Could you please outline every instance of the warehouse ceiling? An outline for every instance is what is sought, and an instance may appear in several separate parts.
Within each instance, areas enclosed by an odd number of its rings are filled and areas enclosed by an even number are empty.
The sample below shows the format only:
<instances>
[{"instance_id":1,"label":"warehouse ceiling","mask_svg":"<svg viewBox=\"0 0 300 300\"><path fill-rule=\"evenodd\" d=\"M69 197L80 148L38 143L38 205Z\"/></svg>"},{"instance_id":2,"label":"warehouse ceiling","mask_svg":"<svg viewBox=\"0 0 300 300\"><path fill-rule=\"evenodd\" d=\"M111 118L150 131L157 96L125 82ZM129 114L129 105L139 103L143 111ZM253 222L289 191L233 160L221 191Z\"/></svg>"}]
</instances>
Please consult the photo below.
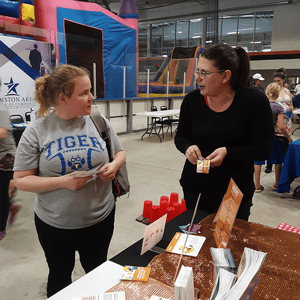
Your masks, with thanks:
<instances>
[{"instance_id":1,"label":"warehouse ceiling","mask_svg":"<svg viewBox=\"0 0 300 300\"><path fill-rule=\"evenodd\" d=\"M210 0L136 0L136 5L138 10L140 11L157 8L163 8L177 4L184 3L190 3L201 4L203 5L209 1ZM121 0L85 0L83 1L85 2L91 2L96 3L113 12L118 13L121 2ZM76 1L82 1L84 0L78 0Z\"/></svg>"}]
</instances>

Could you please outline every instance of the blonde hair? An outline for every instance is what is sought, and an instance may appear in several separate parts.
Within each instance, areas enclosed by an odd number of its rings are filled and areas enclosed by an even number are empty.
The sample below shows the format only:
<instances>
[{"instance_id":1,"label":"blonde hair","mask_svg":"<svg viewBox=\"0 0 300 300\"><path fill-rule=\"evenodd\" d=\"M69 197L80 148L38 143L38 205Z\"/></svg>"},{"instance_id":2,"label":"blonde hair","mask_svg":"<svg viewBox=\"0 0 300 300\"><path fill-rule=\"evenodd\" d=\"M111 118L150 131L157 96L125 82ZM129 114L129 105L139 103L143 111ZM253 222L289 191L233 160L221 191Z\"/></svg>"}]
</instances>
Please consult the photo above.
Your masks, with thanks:
<instances>
[{"instance_id":1,"label":"blonde hair","mask_svg":"<svg viewBox=\"0 0 300 300\"><path fill-rule=\"evenodd\" d=\"M38 77L35 81L35 99L40 105L38 112L38 117L44 116L48 114L51 107L55 107L59 104L58 99L59 95L62 93L69 98L72 94L74 90L74 82L76 78L82 76L86 75L90 76L90 72L86 68L73 66L74 65L60 65L54 69L50 75L45 75L42 77Z\"/></svg>"},{"instance_id":2,"label":"blonde hair","mask_svg":"<svg viewBox=\"0 0 300 300\"><path fill-rule=\"evenodd\" d=\"M279 84L275 83L270 83L266 88L266 94L269 99L271 98L272 99L277 99L279 96L280 91L281 87L280 88Z\"/></svg>"}]
</instances>

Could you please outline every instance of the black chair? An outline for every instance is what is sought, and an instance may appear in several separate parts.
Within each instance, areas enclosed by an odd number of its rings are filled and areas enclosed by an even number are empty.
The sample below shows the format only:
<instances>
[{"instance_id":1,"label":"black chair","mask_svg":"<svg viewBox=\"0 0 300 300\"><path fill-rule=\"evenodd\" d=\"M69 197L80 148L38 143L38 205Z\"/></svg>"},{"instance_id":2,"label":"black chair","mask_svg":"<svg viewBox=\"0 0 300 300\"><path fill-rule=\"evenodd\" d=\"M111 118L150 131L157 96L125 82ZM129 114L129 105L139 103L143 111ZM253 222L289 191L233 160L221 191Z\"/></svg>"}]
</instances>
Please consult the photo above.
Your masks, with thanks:
<instances>
[{"instance_id":1,"label":"black chair","mask_svg":"<svg viewBox=\"0 0 300 300\"><path fill-rule=\"evenodd\" d=\"M23 123L24 121L23 117L21 115L17 114L13 115L10 115L10 120L11 124L18 123Z\"/></svg>"},{"instance_id":2,"label":"black chair","mask_svg":"<svg viewBox=\"0 0 300 300\"><path fill-rule=\"evenodd\" d=\"M162 121L166 124L164 125L168 125L168 128L166 134L168 131L170 127L171 133L171 137L172 135L172 125L175 123L179 124L178 123L179 119L173 119L168 116L169 117L165 117L161 118L163 119ZM168 106L161 106L160 109L163 110L168 110L167 107ZM175 131L176 133L176 130Z\"/></svg>"},{"instance_id":3,"label":"black chair","mask_svg":"<svg viewBox=\"0 0 300 300\"><path fill-rule=\"evenodd\" d=\"M24 132L25 128L12 127L12 131L15 141L17 147L18 145L18 144L23 132ZM10 120L11 124L19 123L23 123L24 121L23 117L21 115L15 114L17 115L10 115Z\"/></svg>"},{"instance_id":4,"label":"black chair","mask_svg":"<svg viewBox=\"0 0 300 300\"><path fill-rule=\"evenodd\" d=\"M25 115L25 119L28 123L31 119L31 112L26 112Z\"/></svg>"},{"instance_id":5,"label":"black chair","mask_svg":"<svg viewBox=\"0 0 300 300\"><path fill-rule=\"evenodd\" d=\"M162 119L163 118L155 117L150 118L152 119L152 126L151 133L154 128L155 134L159 136L160 131L162 130L163 137L164 139L164 135L163 128L164 123ZM155 106L151 106L151 111L158 111L157 107ZM157 130L157 125L161 125L159 127L158 133Z\"/></svg>"}]
</instances>

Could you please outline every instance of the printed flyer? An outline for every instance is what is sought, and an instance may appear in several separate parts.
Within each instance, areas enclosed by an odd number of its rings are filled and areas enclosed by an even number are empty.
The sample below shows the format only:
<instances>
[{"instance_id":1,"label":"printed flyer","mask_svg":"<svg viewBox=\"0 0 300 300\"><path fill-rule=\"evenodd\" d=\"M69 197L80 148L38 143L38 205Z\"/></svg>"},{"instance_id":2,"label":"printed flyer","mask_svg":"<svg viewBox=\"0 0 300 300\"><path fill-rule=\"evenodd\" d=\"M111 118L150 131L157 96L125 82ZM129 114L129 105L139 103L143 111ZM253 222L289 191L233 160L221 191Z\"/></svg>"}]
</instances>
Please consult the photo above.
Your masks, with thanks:
<instances>
[{"instance_id":1,"label":"printed flyer","mask_svg":"<svg viewBox=\"0 0 300 300\"><path fill-rule=\"evenodd\" d=\"M121 280L129 280L142 281L146 281L148 280L151 269L151 268L144 267L126 266L124 267L124 271L122 275Z\"/></svg>"},{"instance_id":2,"label":"printed flyer","mask_svg":"<svg viewBox=\"0 0 300 300\"><path fill-rule=\"evenodd\" d=\"M166 250L166 252L176 253L177 254L181 254L185 243L185 248L183 252L183 255L197 257L198 254L204 243L206 239L206 238L202 236L198 236L190 235L187 238L187 234L179 233L180 232L176 233Z\"/></svg>"}]
</instances>

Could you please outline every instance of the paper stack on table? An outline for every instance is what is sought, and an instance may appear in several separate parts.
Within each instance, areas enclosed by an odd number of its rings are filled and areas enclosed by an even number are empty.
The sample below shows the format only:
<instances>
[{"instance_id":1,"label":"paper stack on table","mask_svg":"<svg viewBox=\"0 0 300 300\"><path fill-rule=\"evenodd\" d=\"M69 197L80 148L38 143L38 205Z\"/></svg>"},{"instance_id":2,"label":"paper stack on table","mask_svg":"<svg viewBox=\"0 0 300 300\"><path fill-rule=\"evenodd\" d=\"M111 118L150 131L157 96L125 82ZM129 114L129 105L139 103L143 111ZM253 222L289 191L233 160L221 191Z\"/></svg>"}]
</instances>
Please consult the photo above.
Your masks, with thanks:
<instances>
[{"instance_id":1,"label":"paper stack on table","mask_svg":"<svg viewBox=\"0 0 300 300\"><path fill-rule=\"evenodd\" d=\"M176 280L174 284L174 288L175 300L190 300L194 299L194 286L193 271L192 267L186 267L182 265L182 266Z\"/></svg>"}]
</instances>

